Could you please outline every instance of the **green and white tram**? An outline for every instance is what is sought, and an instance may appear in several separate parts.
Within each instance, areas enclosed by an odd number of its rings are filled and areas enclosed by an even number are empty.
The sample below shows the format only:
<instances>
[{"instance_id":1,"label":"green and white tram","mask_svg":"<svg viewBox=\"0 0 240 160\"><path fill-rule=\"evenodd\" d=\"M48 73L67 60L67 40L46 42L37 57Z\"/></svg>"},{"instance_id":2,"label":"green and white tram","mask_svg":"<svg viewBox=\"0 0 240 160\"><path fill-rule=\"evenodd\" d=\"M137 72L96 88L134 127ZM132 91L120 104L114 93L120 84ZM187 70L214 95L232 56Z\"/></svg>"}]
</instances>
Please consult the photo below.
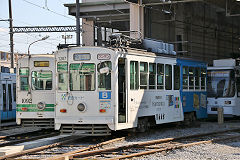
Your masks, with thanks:
<instances>
[{"instance_id":1,"label":"green and white tram","mask_svg":"<svg viewBox=\"0 0 240 160\"><path fill-rule=\"evenodd\" d=\"M26 56L18 60L17 69L17 101L16 118L17 124L21 125L25 127L53 128L54 128L54 120L55 98L55 60L54 55L46 54L40 54L36 55Z\"/></svg>"},{"instance_id":2,"label":"green and white tram","mask_svg":"<svg viewBox=\"0 0 240 160\"><path fill-rule=\"evenodd\" d=\"M182 121L184 120L182 105L180 97L180 68L176 64L176 57L170 56L160 56L154 53L148 52L144 50L134 49L110 48L95 47L74 47L58 50L55 55L56 61L56 106L55 129L60 130L64 133L69 133L81 135L109 135L112 131L137 128L136 129L144 132L153 124L158 124Z\"/></svg>"}]
</instances>

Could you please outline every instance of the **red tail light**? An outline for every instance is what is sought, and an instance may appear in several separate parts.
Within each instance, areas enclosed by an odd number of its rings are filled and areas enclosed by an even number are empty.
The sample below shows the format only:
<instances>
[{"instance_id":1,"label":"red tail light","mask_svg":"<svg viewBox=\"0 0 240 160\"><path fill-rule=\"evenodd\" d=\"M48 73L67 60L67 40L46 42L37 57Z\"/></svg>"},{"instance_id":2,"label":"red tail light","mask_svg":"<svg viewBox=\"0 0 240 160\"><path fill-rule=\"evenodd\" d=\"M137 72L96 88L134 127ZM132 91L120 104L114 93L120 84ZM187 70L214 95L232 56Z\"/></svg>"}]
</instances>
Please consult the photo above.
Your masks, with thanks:
<instances>
[{"instance_id":1,"label":"red tail light","mask_svg":"<svg viewBox=\"0 0 240 160\"><path fill-rule=\"evenodd\" d=\"M68 111L65 109L60 109L61 114L62 113L66 113Z\"/></svg>"},{"instance_id":2,"label":"red tail light","mask_svg":"<svg viewBox=\"0 0 240 160\"><path fill-rule=\"evenodd\" d=\"M27 111L29 109L26 107L21 108L22 111Z\"/></svg>"},{"instance_id":3,"label":"red tail light","mask_svg":"<svg viewBox=\"0 0 240 160\"><path fill-rule=\"evenodd\" d=\"M106 109L100 109L99 112L104 113L106 112Z\"/></svg>"}]
</instances>

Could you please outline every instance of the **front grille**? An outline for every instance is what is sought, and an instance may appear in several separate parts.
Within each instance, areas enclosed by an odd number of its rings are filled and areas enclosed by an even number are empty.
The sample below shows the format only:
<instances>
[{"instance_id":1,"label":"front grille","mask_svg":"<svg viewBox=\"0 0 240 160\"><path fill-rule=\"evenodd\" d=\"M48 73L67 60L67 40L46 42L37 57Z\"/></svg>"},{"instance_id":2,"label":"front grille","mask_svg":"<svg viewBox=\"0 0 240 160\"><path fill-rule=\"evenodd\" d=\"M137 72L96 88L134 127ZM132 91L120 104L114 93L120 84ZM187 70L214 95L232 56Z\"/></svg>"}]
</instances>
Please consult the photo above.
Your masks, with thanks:
<instances>
[{"instance_id":1,"label":"front grille","mask_svg":"<svg viewBox=\"0 0 240 160\"><path fill-rule=\"evenodd\" d=\"M51 119L49 118L47 119L22 119L21 121L21 125L24 127L31 127L46 128L54 128L54 120L52 117Z\"/></svg>"},{"instance_id":2,"label":"front grille","mask_svg":"<svg viewBox=\"0 0 240 160\"><path fill-rule=\"evenodd\" d=\"M213 107L212 106L211 111L217 111L217 107Z\"/></svg>"},{"instance_id":3,"label":"front grille","mask_svg":"<svg viewBox=\"0 0 240 160\"><path fill-rule=\"evenodd\" d=\"M111 131L107 125L90 124L85 125L75 124L62 124L61 127L61 133L66 134L80 135L91 136L100 136L111 135Z\"/></svg>"}]
</instances>

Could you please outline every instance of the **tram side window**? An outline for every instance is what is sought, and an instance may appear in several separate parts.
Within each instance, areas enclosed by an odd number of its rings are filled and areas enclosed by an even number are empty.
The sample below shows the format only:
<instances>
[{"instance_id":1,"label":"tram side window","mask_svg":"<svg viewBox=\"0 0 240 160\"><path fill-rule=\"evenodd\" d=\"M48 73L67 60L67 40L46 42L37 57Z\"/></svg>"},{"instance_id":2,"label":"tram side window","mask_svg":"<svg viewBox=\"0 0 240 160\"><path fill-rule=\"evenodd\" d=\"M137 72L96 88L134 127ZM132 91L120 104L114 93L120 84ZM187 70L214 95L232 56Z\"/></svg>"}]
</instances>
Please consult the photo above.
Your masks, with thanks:
<instances>
[{"instance_id":1,"label":"tram side window","mask_svg":"<svg viewBox=\"0 0 240 160\"><path fill-rule=\"evenodd\" d=\"M164 89L164 64L157 64L157 89Z\"/></svg>"},{"instance_id":2,"label":"tram side window","mask_svg":"<svg viewBox=\"0 0 240 160\"><path fill-rule=\"evenodd\" d=\"M165 66L165 89L167 90L171 90L172 88L172 66L167 64Z\"/></svg>"},{"instance_id":3,"label":"tram side window","mask_svg":"<svg viewBox=\"0 0 240 160\"><path fill-rule=\"evenodd\" d=\"M28 77L29 75L29 69L27 68L21 68L19 69L20 83L20 90L23 91L28 91L29 85L28 87L29 83L28 85L29 81Z\"/></svg>"},{"instance_id":4,"label":"tram side window","mask_svg":"<svg viewBox=\"0 0 240 160\"><path fill-rule=\"evenodd\" d=\"M13 92L14 102L16 102L16 83L13 83Z\"/></svg>"},{"instance_id":5,"label":"tram side window","mask_svg":"<svg viewBox=\"0 0 240 160\"><path fill-rule=\"evenodd\" d=\"M193 67L189 67L189 89L194 89L194 68Z\"/></svg>"},{"instance_id":6,"label":"tram side window","mask_svg":"<svg viewBox=\"0 0 240 160\"><path fill-rule=\"evenodd\" d=\"M240 77L236 77L236 81L237 93L237 97L240 97Z\"/></svg>"},{"instance_id":7,"label":"tram side window","mask_svg":"<svg viewBox=\"0 0 240 160\"><path fill-rule=\"evenodd\" d=\"M183 78L183 83L182 81L183 85L182 83L183 86L183 89L188 89L188 67L187 66L183 66L183 74L182 72L183 76L182 74Z\"/></svg>"},{"instance_id":8,"label":"tram side window","mask_svg":"<svg viewBox=\"0 0 240 160\"><path fill-rule=\"evenodd\" d=\"M81 63L76 64L70 64L70 80L69 84L71 92L72 91L94 91L95 89L95 64L91 63Z\"/></svg>"},{"instance_id":9,"label":"tram side window","mask_svg":"<svg viewBox=\"0 0 240 160\"><path fill-rule=\"evenodd\" d=\"M156 87L156 82L155 84L156 80L156 64L154 63L149 63L149 89L155 89Z\"/></svg>"},{"instance_id":10,"label":"tram side window","mask_svg":"<svg viewBox=\"0 0 240 160\"><path fill-rule=\"evenodd\" d=\"M35 90L52 90L52 72L50 71L33 71L32 74L32 89Z\"/></svg>"},{"instance_id":11,"label":"tram side window","mask_svg":"<svg viewBox=\"0 0 240 160\"><path fill-rule=\"evenodd\" d=\"M8 84L8 101L9 107L9 111L12 111L12 88L11 84Z\"/></svg>"},{"instance_id":12,"label":"tram side window","mask_svg":"<svg viewBox=\"0 0 240 160\"><path fill-rule=\"evenodd\" d=\"M66 62L60 62L57 64L58 78L58 90L63 91L67 91L68 87L68 63Z\"/></svg>"},{"instance_id":13,"label":"tram side window","mask_svg":"<svg viewBox=\"0 0 240 160\"><path fill-rule=\"evenodd\" d=\"M104 61L106 62L102 62L97 65L98 75L98 88L101 90L111 90L111 75L112 65L111 61Z\"/></svg>"},{"instance_id":14,"label":"tram side window","mask_svg":"<svg viewBox=\"0 0 240 160\"><path fill-rule=\"evenodd\" d=\"M6 84L2 84L3 94L3 111L6 111L7 109L7 100L6 93L7 95L6 90Z\"/></svg>"},{"instance_id":15,"label":"tram side window","mask_svg":"<svg viewBox=\"0 0 240 160\"><path fill-rule=\"evenodd\" d=\"M206 84L206 69L205 68L201 68L201 90L205 90L206 86L205 88Z\"/></svg>"},{"instance_id":16,"label":"tram side window","mask_svg":"<svg viewBox=\"0 0 240 160\"><path fill-rule=\"evenodd\" d=\"M180 88L180 66L174 65L174 90L179 90Z\"/></svg>"},{"instance_id":17,"label":"tram side window","mask_svg":"<svg viewBox=\"0 0 240 160\"><path fill-rule=\"evenodd\" d=\"M140 62L140 89L147 89L147 85L148 71L148 63L144 62Z\"/></svg>"},{"instance_id":18,"label":"tram side window","mask_svg":"<svg viewBox=\"0 0 240 160\"><path fill-rule=\"evenodd\" d=\"M200 88L200 68L195 68L195 90L201 89Z\"/></svg>"},{"instance_id":19,"label":"tram side window","mask_svg":"<svg viewBox=\"0 0 240 160\"><path fill-rule=\"evenodd\" d=\"M131 61L130 64L130 89L133 90L138 90L139 88L139 81L138 62L134 61Z\"/></svg>"}]
</instances>

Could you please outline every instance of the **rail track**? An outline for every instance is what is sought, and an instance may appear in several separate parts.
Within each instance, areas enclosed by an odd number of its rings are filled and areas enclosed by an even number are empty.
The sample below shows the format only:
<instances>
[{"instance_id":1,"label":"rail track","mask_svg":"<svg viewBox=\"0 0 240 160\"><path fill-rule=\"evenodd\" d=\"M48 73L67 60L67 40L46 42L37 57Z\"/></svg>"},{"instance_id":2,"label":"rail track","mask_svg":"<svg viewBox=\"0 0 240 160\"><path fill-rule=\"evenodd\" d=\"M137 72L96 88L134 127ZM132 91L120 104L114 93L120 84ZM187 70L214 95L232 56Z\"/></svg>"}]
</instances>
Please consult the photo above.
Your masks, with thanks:
<instances>
[{"instance_id":1,"label":"rail track","mask_svg":"<svg viewBox=\"0 0 240 160\"><path fill-rule=\"evenodd\" d=\"M215 132L211 132L202 134L198 134L173 138L168 138L136 143L128 145L123 145L116 147L106 147L103 145L99 145L95 147L76 150L75 151L48 158L45 160L54 160L77 159L123 159L152 154L158 152L166 152L166 151L178 149L191 146L210 143L214 143L219 141L232 140L230 139L240 138L240 129L234 129L230 130L227 130Z\"/></svg>"},{"instance_id":2,"label":"rail track","mask_svg":"<svg viewBox=\"0 0 240 160\"><path fill-rule=\"evenodd\" d=\"M8 155L0 157L0 159L37 159L54 160L77 159L123 159L151 154L158 152L168 153L166 151L178 149L195 145L210 143L221 141L230 140L236 138L240 138L240 128L228 130L212 132L201 134L196 134L188 136L184 136L172 138L159 139L155 140L136 143L129 144L125 145L125 144L118 141L123 141L128 138L123 137L117 138L107 137L112 139L102 142L91 140L86 137L72 137L67 140L49 145L44 146L22 151L18 153ZM116 142L120 142L116 144L112 144ZM99 137L95 138L99 140ZM103 141L103 139L100 140Z\"/></svg>"},{"instance_id":3,"label":"rail track","mask_svg":"<svg viewBox=\"0 0 240 160\"><path fill-rule=\"evenodd\" d=\"M76 141L85 139L87 137L82 137L76 136L78 137L72 137L71 139L65 140L61 142L43 146L27 150L22 151L22 152L11 154L4 156L0 157L0 160L7 159L32 159L56 159L60 158L61 159L63 157L81 152L93 150L105 146L103 145L108 145L108 144L120 141L125 139L124 137L118 138L113 139L109 140L99 143L89 145L89 142L88 144L76 145L72 145L72 142L76 142ZM65 149L63 148L67 148L68 152L66 153ZM69 150L73 150L71 151L69 153Z\"/></svg>"}]
</instances>

